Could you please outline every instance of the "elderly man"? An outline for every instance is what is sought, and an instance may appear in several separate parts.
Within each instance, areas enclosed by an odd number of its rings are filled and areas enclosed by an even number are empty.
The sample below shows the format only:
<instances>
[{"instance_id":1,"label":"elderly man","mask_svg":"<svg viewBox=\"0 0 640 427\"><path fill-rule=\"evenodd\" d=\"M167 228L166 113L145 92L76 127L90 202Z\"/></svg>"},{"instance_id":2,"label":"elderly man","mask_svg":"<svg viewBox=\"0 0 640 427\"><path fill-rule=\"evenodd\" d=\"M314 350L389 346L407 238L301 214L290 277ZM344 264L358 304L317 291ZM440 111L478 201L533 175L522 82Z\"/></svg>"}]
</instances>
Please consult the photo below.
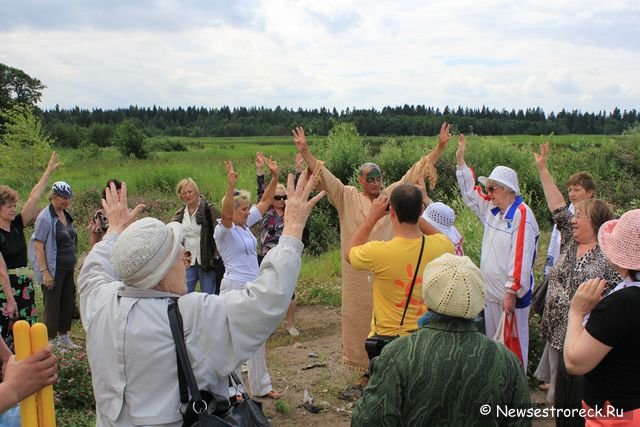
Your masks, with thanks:
<instances>
[{"instance_id":1,"label":"elderly man","mask_svg":"<svg viewBox=\"0 0 640 427\"><path fill-rule=\"evenodd\" d=\"M365 163L360 168L358 181L362 188L360 192L356 187L345 185L324 166L323 162L316 159L309 150L303 128L299 127L293 131L296 148L302 155L309 168L319 179L318 189L326 191L329 202L336 208L339 217L341 246L344 251L352 235L363 221L375 199L385 192L389 194L395 186L401 183L413 183L422 182L425 176L432 178L430 183L435 184L436 174L434 165L443 153L450 139L450 125L444 123L441 127L437 145L429 155L424 156L408 170L399 182L392 184L385 190L382 184L382 172L379 166L373 163ZM368 369L369 360L363 344L369 332L369 321L372 311L372 289L369 285L369 273L365 271L356 271L347 263L342 264L342 330L343 360L352 367L363 372ZM385 217L374 226L369 236L370 240L390 240L393 236L393 229L389 218Z\"/></svg>"},{"instance_id":2,"label":"elderly man","mask_svg":"<svg viewBox=\"0 0 640 427\"><path fill-rule=\"evenodd\" d=\"M496 407L523 408L530 406L528 384L517 357L504 347L492 341L477 331L472 320L482 310L484 302L484 290L483 275L468 257L445 254L428 264L424 270L422 292L424 300L431 310L427 315L424 323L417 332L392 341L373 362L371 380L353 410L352 426L424 426L431 425L466 426L531 425L531 420L523 417L496 417Z\"/></svg>"},{"instance_id":3,"label":"elderly man","mask_svg":"<svg viewBox=\"0 0 640 427\"><path fill-rule=\"evenodd\" d=\"M370 358L377 356L386 339L381 342L370 337L377 335L388 336L407 335L417 329L418 320L427 310L422 297L422 268L429 262L445 253L454 253L454 246L444 234L423 235L418 223L424 209L423 194L417 186L410 184L400 184L394 188L389 198L384 194L375 200L367 216L353 236L344 252L344 258L356 270L369 271L373 273L373 310L367 352ZM367 241L372 229L378 221L388 215L393 226L393 239L389 241Z\"/></svg>"},{"instance_id":4,"label":"elderly man","mask_svg":"<svg viewBox=\"0 0 640 427\"><path fill-rule=\"evenodd\" d=\"M483 193L480 187L475 185L475 178L473 172L466 164L464 159L466 144L464 135L460 135L458 147L456 152L457 170L456 174L463 201L476 215L482 223L484 228L480 267L485 278L486 296L484 309L486 334L490 337L495 336L502 313L515 314L524 368L527 367L529 334L528 321L532 289L534 284L532 268L535 260L539 236L539 229L532 210L522 201L516 171L504 166L497 166L488 177L481 177L477 180L486 188L487 194Z\"/></svg>"}]
</instances>

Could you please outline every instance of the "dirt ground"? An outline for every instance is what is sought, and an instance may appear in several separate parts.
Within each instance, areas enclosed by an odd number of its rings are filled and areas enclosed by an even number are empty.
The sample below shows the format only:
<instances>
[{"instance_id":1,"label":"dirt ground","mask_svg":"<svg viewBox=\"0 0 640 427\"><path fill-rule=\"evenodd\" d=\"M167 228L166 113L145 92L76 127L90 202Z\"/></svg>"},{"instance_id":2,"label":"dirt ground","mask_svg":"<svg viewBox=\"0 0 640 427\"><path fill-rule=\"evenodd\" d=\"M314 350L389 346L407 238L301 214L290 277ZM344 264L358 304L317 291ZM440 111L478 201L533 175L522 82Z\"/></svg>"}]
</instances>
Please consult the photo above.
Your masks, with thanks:
<instances>
[{"instance_id":1,"label":"dirt ground","mask_svg":"<svg viewBox=\"0 0 640 427\"><path fill-rule=\"evenodd\" d=\"M328 426L337 427L350 425L352 407L356 398L353 386L361 376L344 365L341 356L341 328L339 307L314 306L302 306L297 308L296 325L302 334L296 338L289 336L283 323L276 331L267 344L267 363L274 388L282 393L281 403L268 399L261 399L265 413L269 418L273 426ZM313 399L312 405L320 409L319 413L313 413L302 407L305 389ZM532 401L542 405L545 401L543 393L536 389L532 391ZM551 426L556 424L551 419L533 420L533 426Z\"/></svg>"}]
</instances>

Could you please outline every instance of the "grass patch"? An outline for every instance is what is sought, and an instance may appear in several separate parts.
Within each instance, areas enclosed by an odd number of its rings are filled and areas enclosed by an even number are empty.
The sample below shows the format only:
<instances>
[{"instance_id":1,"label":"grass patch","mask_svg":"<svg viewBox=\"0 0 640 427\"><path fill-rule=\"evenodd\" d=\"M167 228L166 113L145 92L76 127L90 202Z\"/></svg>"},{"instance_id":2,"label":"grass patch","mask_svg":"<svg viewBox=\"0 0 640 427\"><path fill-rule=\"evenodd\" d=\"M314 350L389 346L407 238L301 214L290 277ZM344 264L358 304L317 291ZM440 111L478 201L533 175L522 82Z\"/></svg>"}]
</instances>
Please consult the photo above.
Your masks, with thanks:
<instances>
[{"instance_id":1,"label":"grass patch","mask_svg":"<svg viewBox=\"0 0 640 427\"><path fill-rule=\"evenodd\" d=\"M296 288L296 298L301 305L318 305L341 306L341 282L335 279L331 280L321 279L300 279Z\"/></svg>"},{"instance_id":2,"label":"grass patch","mask_svg":"<svg viewBox=\"0 0 640 427\"><path fill-rule=\"evenodd\" d=\"M291 411L291 407L284 399L280 399L275 402L275 410L279 413L284 415L288 415Z\"/></svg>"}]
</instances>

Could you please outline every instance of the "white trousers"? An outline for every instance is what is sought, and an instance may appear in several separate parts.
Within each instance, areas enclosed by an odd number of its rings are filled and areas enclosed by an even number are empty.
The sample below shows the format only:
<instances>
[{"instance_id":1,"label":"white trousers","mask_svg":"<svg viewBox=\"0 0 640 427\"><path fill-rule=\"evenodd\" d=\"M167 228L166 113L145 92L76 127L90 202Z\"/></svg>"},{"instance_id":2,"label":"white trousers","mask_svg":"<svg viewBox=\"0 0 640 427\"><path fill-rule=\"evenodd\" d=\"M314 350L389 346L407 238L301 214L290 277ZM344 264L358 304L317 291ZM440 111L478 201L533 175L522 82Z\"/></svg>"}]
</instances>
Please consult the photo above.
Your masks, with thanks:
<instances>
[{"instance_id":1,"label":"white trousers","mask_svg":"<svg viewBox=\"0 0 640 427\"><path fill-rule=\"evenodd\" d=\"M516 308L515 313L520 344L523 357L524 369L526 371L528 360L529 338L529 328L528 321L530 309L530 306L523 308ZM486 334L491 340L495 335L503 310L503 304L487 301L486 300L484 310Z\"/></svg>"},{"instance_id":2,"label":"white trousers","mask_svg":"<svg viewBox=\"0 0 640 427\"><path fill-rule=\"evenodd\" d=\"M269 373L267 369L266 362L265 345L264 342L247 362L248 368L249 389L252 396L263 396L273 390ZM242 283L236 282L223 278L221 284L221 294L244 289L247 283ZM239 378L243 378L239 368L236 372Z\"/></svg>"}]
</instances>

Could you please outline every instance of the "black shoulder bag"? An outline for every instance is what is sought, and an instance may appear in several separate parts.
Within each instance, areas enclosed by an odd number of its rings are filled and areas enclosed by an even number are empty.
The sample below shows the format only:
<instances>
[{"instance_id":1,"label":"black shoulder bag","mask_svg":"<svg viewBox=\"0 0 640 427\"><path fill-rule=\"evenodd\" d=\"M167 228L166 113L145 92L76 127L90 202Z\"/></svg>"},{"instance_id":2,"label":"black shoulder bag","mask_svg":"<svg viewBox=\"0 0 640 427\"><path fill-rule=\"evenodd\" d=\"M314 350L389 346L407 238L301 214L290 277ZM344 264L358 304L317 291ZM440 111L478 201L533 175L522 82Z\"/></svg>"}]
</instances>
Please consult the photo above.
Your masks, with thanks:
<instances>
[{"instance_id":1,"label":"black shoulder bag","mask_svg":"<svg viewBox=\"0 0 640 427\"><path fill-rule=\"evenodd\" d=\"M399 334L395 335L378 335L376 334L366 339L365 344L365 348L370 361L375 357L379 356L383 348L390 342L399 336ZM400 320L399 331L403 324L413 291L416 279L419 273L419 269L423 253L425 240L424 234L422 237L422 244L411 284L410 290L408 294L401 321Z\"/></svg>"},{"instance_id":2,"label":"black shoulder bag","mask_svg":"<svg viewBox=\"0 0 640 427\"><path fill-rule=\"evenodd\" d=\"M261 403L252 400L245 391L241 391L242 399L231 402L228 398L211 393L205 390L199 390L197 384L188 355L183 333L182 317L176 300L175 304L170 304L168 308L169 321L176 348L178 368L178 377L180 390L181 410L183 418L183 427L225 427L229 426L248 427L266 427L270 425L261 408ZM242 384L239 378L233 372L230 376L237 386ZM187 399L191 393L191 400Z\"/></svg>"}]
</instances>

